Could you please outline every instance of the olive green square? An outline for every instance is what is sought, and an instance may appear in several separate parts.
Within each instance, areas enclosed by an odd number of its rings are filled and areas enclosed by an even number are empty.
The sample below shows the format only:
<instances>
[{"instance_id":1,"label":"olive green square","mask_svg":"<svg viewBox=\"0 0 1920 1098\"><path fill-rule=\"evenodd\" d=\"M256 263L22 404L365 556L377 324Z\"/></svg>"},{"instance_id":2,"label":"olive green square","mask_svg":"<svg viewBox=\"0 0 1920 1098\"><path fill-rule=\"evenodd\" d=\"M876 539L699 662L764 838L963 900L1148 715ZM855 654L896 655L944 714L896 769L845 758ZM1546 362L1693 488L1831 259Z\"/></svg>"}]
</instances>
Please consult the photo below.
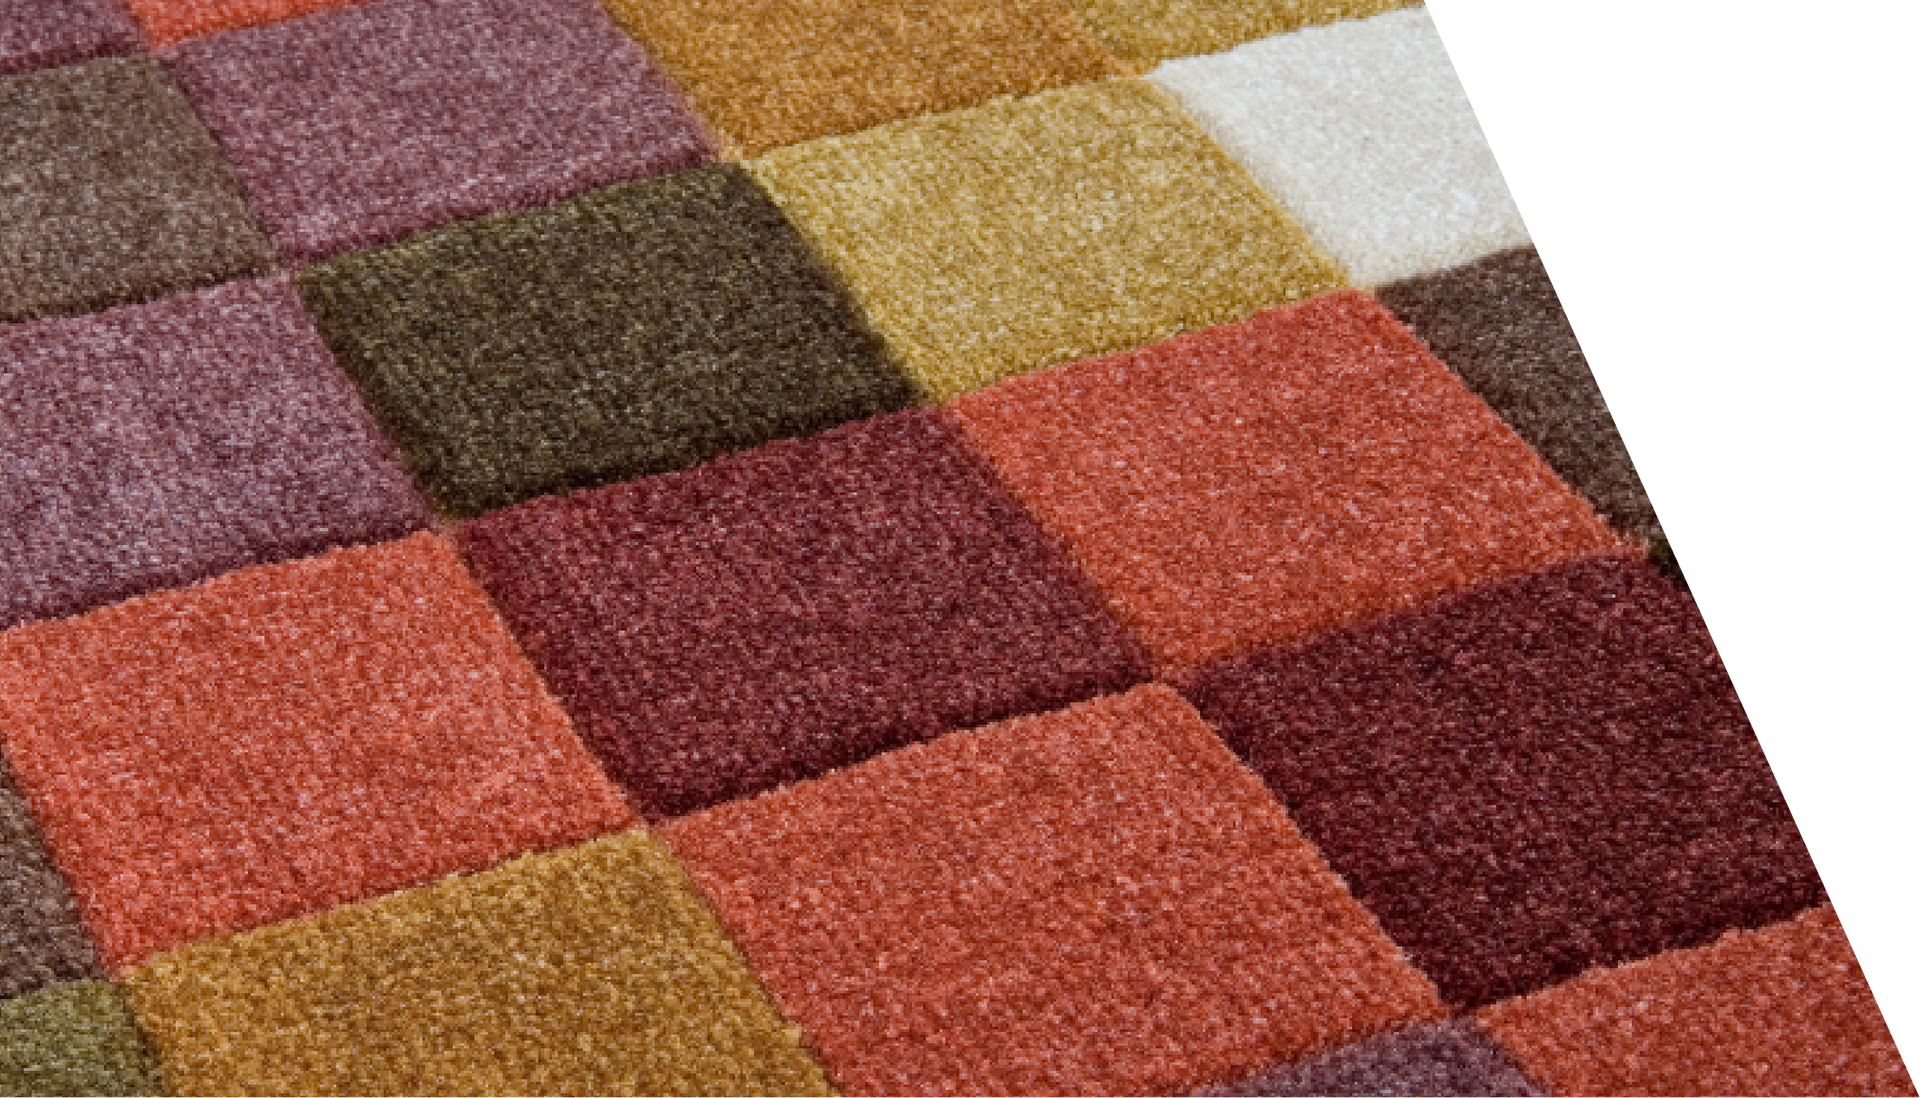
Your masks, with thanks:
<instances>
[{"instance_id":1,"label":"olive green square","mask_svg":"<svg viewBox=\"0 0 1920 1098\"><path fill-rule=\"evenodd\" d=\"M736 166L719 165L611 187L546 209L498 216L431 232L399 245L333 260L303 272L299 284L321 330L437 504L452 516L467 517L544 494L611 483L697 464L714 456L905 407L918 397L833 276L749 176Z\"/></svg>"}]
</instances>

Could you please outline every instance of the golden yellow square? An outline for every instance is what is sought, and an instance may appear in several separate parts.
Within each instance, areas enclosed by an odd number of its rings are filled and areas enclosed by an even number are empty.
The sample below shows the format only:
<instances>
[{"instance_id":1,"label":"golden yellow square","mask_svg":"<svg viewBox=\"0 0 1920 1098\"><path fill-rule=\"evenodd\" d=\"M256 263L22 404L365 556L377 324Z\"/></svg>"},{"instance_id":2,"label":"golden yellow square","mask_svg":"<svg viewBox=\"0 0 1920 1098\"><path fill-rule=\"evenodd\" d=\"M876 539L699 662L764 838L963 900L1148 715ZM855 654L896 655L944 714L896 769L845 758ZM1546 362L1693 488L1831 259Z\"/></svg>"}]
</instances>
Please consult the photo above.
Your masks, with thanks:
<instances>
[{"instance_id":1,"label":"golden yellow square","mask_svg":"<svg viewBox=\"0 0 1920 1098\"><path fill-rule=\"evenodd\" d=\"M554 854L525 857L492 870L159 955L122 978L171 1092L179 1094L827 1094L832 1088L678 866L651 835L631 831Z\"/></svg>"},{"instance_id":2,"label":"golden yellow square","mask_svg":"<svg viewBox=\"0 0 1920 1098\"><path fill-rule=\"evenodd\" d=\"M1162 92L1140 80L1118 79L904 122L782 149L748 166L853 289L872 321L924 390L942 400L1030 370L1148 343L1345 285L1342 270Z\"/></svg>"},{"instance_id":3,"label":"golden yellow square","mask_svg":"<svg viewBox=\"0 0 1920 1098\"><path fill-rule=\"evenodd\" d=\"M1225 51L1239 44L1312 26L1365 17L1418 4L1421 0L1073 0L1085 20L1114 53L1143 72L1164 59Z\"/></svg>"},{"instance_id":4,"label":"golden yellow square","mask_svg":"<svg viewBox=\"0 0 1920 1098\"><path fill-rule=\"evenodd\" d=\"M1118 74L1126 70L1090 31L1068 0L604 0L609 12L672 74L733 155L750 156L798 141L859 130L900 118L967 107L998 95L1023 94Z\"/></svg>"}]
</instances>

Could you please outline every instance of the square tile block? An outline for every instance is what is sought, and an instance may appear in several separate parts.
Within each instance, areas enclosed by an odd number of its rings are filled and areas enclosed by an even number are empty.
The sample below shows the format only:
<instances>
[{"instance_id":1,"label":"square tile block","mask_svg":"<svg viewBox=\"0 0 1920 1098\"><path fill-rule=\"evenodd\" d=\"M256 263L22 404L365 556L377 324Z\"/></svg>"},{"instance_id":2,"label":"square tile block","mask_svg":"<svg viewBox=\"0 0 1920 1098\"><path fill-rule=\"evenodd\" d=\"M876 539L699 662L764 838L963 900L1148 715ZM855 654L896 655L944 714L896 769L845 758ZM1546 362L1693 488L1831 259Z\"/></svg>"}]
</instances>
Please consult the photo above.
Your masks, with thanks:
<instances>
[{"instance_id":1,"label":"square tile block","mask_svg":"<svg viewBox=\"0 0 1920 1098\"><path fill-rule=\"evenodd\" d=\"M59 983L99 975L97 952L75 909L71 895L47 851L32 813L20 798L5 760L0 758L0 1000Z\"/></svg>"},{"instance_id":2,"label":"square tile block","mask_svg":"<svg viewBox=\"0 0 1920 1098\"><path fill-rule=\"evenodd\" d=\"M303 271L299 285L328 340L441 508L468 517L550 492L600 485L692 465L721 454L905 407L916 395L842 289L764 193L737 166L716 166L622 184L553 207L450 227L389 248L341 258Z\"/></svg>"},{"instance_id":3,"label":"square tile block","mask_svg":"<svg viewBox=\"0 0 1920 1098\"><path fill-rule=\"evenodd\" d=\"M1785 922L1754 931L1734 931L1702 948L1673 951L1486 1008L1479 1018L1531 1073L1561 1095L1654 1094L1741 1095L1914 1095L1915 1087L1831 906L1823 905Z\"/></svg>"},{"instance_id":4,"label":"square tile block","mask_svg":"<svg viewBox=\"0 0 1920 1098\"><path fill-rule=\"evenodd\" d=\"M1375 1038L1300 1062L1277 1067L1236 1085L1207 1092L1218 1098L1279 1098L1346 1095L1357 1096L1540 1096L1544 1094L1472 1019L1459 1019L1416 1026Z\"/></svg>"},{"instance_id":5,"label":"square tile block","mask_svg":"<svg viewBox=\"0 0 1920 1098\"><path fill-rule=\"evenodd\" d=\"M298 18L359 3L366 0L123 0L142 25L155 49L163 49L189 39L271 22Z\"/></svg>"},{"instance_id":6,"label":"square tile block","mask_svg":"<svg viewBox=\"0 0 1920 1098\"><path fill-rule=\"evenodd\" d=\"M220 151L159 61L150 59L117 58L0 79L0 242L0 324L56 315L77 315L266 272L273 263L272 248L254 224Z\"/></svg>"},{"instance_id":7,"label":"square tile block","mask_svg":"<svg viewBox=\"0 0 1920 1098\"><path fill-rule=\"evenodd\" d=\"M0 76L71 64L97 58L139 53L143 45L139 31L119 0L0 0Z\"/></svg>"},{"instance_id":8,"label":"square tile block","mask_svg":"<svg viewBox=\"0 0 1920 1098\"><path fill-rule=\"evenodd\" d=\"M55 986L18 999L0 1002L0 1093L27 1095L149 1095L166 1093L144 1045L143 1038L119 990L104 981L89 980Z\"/></svg>"},{"instance_id":9,"label":"square tile block","mask_svg":"<svg viewBox=\"0 0 1920 1098\"><path fill-rule=\"evenodd\" d=\"M1676 581L1681 576L1669 544L1537 251L1529 246L1498 253L1445 271L1396 282L1379 290L1378 297L1414 332L1621 532L1649 547L1650 554Z\"/></svg>"},{"instance_id":10,"label":"square tile block","mask_svg":"<svg viewBox=\"0 0 1920 1098\"><path fill-rule=\"evenodd\" d=\"M430 513L350 381L331 357L287 280L272 278L234 283L90 316L0 328L0 512L0 626L77 613L152 590L189 584L236 568L303 556L335 546L400 538L430 522Z\"/></svg>"},{"instance_id":11,"label":"square tile block","mask_svg":"<svg viewBox=\"0 0 1920 1098\"><path fill-rule=\"evenodd\" d=\"M1340 20L1361 18L1404 7L1420 0L1073 0L1096 35L1121 58L1144 71L1167 59L1223 51L1243 43Z\"/></svg>"},{"instance_id":12,"label":"square tile block","mask_svg":"<svg viewBox=\"0 0 1920 1098\"><path fill-rule=\"evenodd\" d=\"M1555 561L1627 547L1503 423L1370 296L1343 291L1137 351L1084 362L1011 381L954 402L950 409L1020 498L1101 587L1112 605L1148 644L1162 673L1178 676L1233 652L1304 637Z\"/></svg>"},{"instance_id":13,"label":"square tile block","mask_svg":"<svg viewBox=\"0 0 1920 1098\"><path fill-rule=\"evenodd\" d=\"M1330 24L1247 44L1224 54L1169 62L1154 71L1151 80L1167 90L1305 226L1315 242L1346 266L1356 283L1371 286L1456 265L1529 241L1526 230L1425 7L1414 7L1366 19Z\"/></svg>"},{"instance_id":14,"label":"square tile block","mask_svg":"<svg viewBox=\"0 0 1920 1098\"><path fill-rule=\"evenodd\" d=\"M629 821L620 793L603 776L450 548L431 534L241 572L189 589L155 595L66 621L27 625L0 636L0 738L107 963L117 969L198 938L258 926L603 833Z\"/></svg>"},{"instance_id":15,"label":"square tile block","mask_svg":"<svg viewBox=\"0 0 1920 1098\"><path fill-rule=\"evenodd\" d=\"M1163 94L1140 80L1112 80L900 123L778 150L752 165L755 174L848 281L875 324L924 388L943 399L1016 374L1230 320L1342 284L1341 271Z\"/></svg>"},{"instance_id":16,"label":"square tile block","mask_svg":"<svg viewBox=\"0 0 1920 1098\"><path fill-rule=\"evenodd\" d=\"M162 955L126 976L129 993L174 1092L190 1094L735 1094L831 1094L831 1089L794 1029L782 1019L681 870L650 836L626 832L554 854L524 857L496 869Z\"/></svg>"},{"instance_id":17,"label":"square tile block","mask_svg":"<svg viewBox=\"0 0 1920 1098\"><path fill-rule=\"evenodd\" d=\"M673 822L664 833L784 1011L800 1025L837 1082L854 1093L978 1094L1175 1093L1248 1072L1274 1058L1305 1055L1440 1013L1434 992L1332 874L1275 802L1176 693L1157 685L912 746L818 780Z\"/></svg>"},{"instance_id":18,"label":"square tile block","mask_svg":"<svg viewBox=\"0 0 1920 1098\"><path fill-rule=\"evenodd\" d=\"M1197 705L1276 794L1358 896L1453 1003L1471 1007L1540 988L1593 968L1711 940L1730 927L1764 926L1822 901L1823 887L1705 628L1690 601L1643 559L1623 557L1573 562L1297 647L1260 652L1212 669L1191 691Z\"/></svg>"},{"instance_id":19,"label":"square tile block","mask_svg":"<svg viewBox=\"0 0 1920 1098\"><path fill-rule=\"evenodd\" d=\"M675 89L593 0L380 0L338 11L199 40L179 47L168 59L172 70L230 159L249 200L285 262L297 264L390 242L439 225L505 210L544 206L614 182L692 167L709 159L708 145Z\"/></svg>"},{"instance_id":20,"label":"square tile block","mask_svg":"<svg viewBox=\"0 0 1920 1098\"><path fill-rule=\"evenodd\" d=\"M610 12L659 58L734 152L747 156L808 139L863 130L894 119L967 107L996 96L1029 94L1049 88L1120 74L1121 66L1088 31L1066 0L1028 0L1018 5L976 0L606 0Z\"/></svg>"},{"instance_id":21,"label":"square tile block","mask_svg":"<svg viewBox=\"0 0 1920 1098\"><path fill-rule=\"evenodd\" d=\"M591 493L541 500L470 523L459 534L478 573L612 775L648 816L673 816L824 772L909 742L1021 713L1042 711L1134 684L1147 673L1143 654L947 420L928 410L915 410L772 446L703 467Z\"/></svg>"}]
</instances>

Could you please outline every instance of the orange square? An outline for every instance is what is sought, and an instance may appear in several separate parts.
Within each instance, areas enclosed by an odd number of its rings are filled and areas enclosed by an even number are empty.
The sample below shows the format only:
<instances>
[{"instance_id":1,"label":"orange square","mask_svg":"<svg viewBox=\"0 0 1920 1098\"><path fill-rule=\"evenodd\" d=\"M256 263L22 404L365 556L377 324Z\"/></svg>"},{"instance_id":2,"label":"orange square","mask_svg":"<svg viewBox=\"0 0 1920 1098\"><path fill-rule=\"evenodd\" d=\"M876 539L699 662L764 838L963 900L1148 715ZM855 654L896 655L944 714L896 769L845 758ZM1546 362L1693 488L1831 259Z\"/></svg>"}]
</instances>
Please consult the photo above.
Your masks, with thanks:
<instances>
[{"instance_id":1,"label":"orange square","mask_svg":"<svg viewBox=\"0 0 1920 1098\"><path fill-rule=\"evenodd\" d=\"M286 20L360 3L365 0L126 0L127 6L143 28L152 47L159 50L186 40L219 32Z\"/></svg>"},{"instance_id":2,"label":"orange square","mask_svg":"<svg viewBox=\"0 0 1920 1098\"><path fill-rule=\"evenodd\" d=\"M802 1028L836 1081L853 1094L1177 1094L1444 1013L1436 992L1351 895L1259 782L1172 689L1152 684L1036 717L1020 718L900 750L818 780L682 818L663 832L786 1014Z\"/></svg>"},{"instance_id":3,"label":"orange square","mask_svg":"<svg viewBox=\"0 0 1920 1098\"><path fill-rule=\"evenodd\" d=\"M569 844L628 824L628 812L448 545L431 534L237 573L191 588L154 595L72 619L28 625L0 636L0 738L108 964L117 969L201 937L247 929L494 863L517 853Z\"/></svg>"},{"instance_id":4,"label":"orange square","mask_svg":"<svg viewBox=\"0 0 1920 1098\"><path fill-rule=\"evenodd\" d=\"M1016 378L948 405L1019 497L1063 543L1151 650L1162 674L1182 674L1218 658L1404 609L1458 589L1580 556L1631 551L1541 459L1372 297L1357 291L1340 291L1151 346Z\"/></svg>"}]
</instances>

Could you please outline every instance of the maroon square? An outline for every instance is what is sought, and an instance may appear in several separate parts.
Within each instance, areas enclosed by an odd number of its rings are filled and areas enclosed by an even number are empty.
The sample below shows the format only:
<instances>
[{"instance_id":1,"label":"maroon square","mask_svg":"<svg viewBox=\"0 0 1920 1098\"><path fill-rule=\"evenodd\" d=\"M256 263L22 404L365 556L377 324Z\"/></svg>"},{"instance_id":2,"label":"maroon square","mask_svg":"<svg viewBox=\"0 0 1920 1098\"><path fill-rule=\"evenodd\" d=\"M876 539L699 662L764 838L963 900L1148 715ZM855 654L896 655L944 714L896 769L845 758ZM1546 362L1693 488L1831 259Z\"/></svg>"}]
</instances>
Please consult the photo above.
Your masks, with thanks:
<instances>
[{"instance_id":1,"label":"maroon square","mask_svg":"<svg viewBox=\"0 0 1920 1098\"><path fill-rule=\"evenodd\" d=\"M1822 901L1821 882L1693 602L1639 558L1601 558L1560 566L1295 648L1269 649L1208 671L1193 693L1197 705L1272 789L1353 890L1453 1003L1471 1007L1535 990L1589 969L1710 941L1729 928L1764 926Z\"/></svg>"},{"instance_id":2,"label":"maroon square","mask_svg":"<svg viewBox=\"0 0 1920 1098\"><path fill-rule=\"evenodd\" d=\"M542 499L467 523L460 535L479 574L587 739L639 809L654 817L675 816L843 766L906 743L1127 688L1146 674L1143 653L943 415L916 409L679 472L606 489Z\"/></svg>"}]
</instances>

